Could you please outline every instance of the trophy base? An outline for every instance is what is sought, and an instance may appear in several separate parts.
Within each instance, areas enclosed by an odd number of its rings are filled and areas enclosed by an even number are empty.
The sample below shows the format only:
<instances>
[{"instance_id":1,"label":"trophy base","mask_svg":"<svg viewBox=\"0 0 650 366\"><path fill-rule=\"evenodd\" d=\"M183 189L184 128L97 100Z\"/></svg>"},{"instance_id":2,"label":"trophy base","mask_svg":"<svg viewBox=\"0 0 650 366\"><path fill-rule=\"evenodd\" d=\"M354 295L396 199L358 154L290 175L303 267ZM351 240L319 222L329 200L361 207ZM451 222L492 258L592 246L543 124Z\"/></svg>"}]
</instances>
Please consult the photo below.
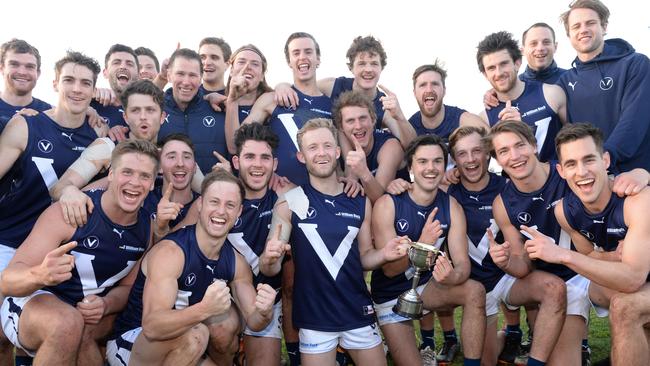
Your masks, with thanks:
<instances>
[{"instance_id":1,"label":"trophy base","mask_svg":"<svg viewBox=\"0 0 650 366\"><path fill-rule=\"evenodd\" d=\"M416 292L411 290L406 293L401 295L392 310L397 314L403 317L410 319L420 319L423 314L423 304L419 296L408 296L411 291Z\"/></svg>"}]
</instances>

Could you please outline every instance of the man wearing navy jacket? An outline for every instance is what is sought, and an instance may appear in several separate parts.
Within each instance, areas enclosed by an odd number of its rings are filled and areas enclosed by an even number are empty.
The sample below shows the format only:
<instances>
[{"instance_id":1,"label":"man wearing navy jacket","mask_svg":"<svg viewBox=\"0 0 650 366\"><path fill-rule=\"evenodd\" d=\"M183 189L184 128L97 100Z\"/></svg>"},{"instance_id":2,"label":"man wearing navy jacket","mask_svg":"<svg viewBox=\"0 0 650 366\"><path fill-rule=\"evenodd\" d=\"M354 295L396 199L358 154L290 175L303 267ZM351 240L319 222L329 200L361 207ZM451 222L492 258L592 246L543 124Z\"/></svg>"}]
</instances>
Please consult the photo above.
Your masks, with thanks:
<instances>
[{"instance_id":1,"label":"man wearing navy jacket","mask_svg":"<svg viewBox=\"0 0 650 366\"><path fill-rule=\"evenodd\" d=\"M562 75L559 82L567 94L568 117L571 122L591 122L602 130L605 137L605 148L610 154L612 161L611 170L626 171L636 168L650 169L650 147L644 144L650 137L650 93L650 61L647 56L637 53L631 45L622 39L603 40L608 25L609 9L598 0L577 0L561 17L572 46L578 52L572 68Z\"/></svg>"}]
</instances>

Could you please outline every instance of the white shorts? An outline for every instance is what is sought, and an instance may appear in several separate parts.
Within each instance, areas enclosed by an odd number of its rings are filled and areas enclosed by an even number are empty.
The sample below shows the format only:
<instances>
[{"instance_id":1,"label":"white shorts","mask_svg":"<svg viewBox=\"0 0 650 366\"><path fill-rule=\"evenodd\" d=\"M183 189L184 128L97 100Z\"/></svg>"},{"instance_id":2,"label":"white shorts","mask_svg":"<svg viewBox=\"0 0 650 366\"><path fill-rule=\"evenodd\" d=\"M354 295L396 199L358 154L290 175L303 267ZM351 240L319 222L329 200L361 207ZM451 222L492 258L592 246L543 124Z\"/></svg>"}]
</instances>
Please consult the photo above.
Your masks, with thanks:
<instances>
[{"instance_id":1,"label":"white shorts","mask_svg":"<svg viewBox=\"0 0 650 366\"><path fill-rule=\"evenodd\" d=\"M27 302L29 302L34 296L45 294L51 294L50 292L42 290L37 290L31 295L24 297L7 297L4 299L0 308L0 317L4 333L12 344L16 347L21 349L27 353L30 357L35 357L36 353L36 350L30 350L22 346L19 341L19 320L22 310Z\"/></svg>"},{"instance_id":2,"label":"white shorts","mask_svg":"<svg viewBox=\"0 0 650 366\"><path fill-rule=\"evenodd\" d=\"M278 301L273 307L273 317L271 321L267 327L261 331L257 332L253 331L247 325L244 331L244 334L249 336L264 337L281 339L283 334L282 333L281 324L282 326L282 301Z\"/></svg>"},{"instance_id":3,"label":"white shorts","mask_svg":"<svg viewBox=\"0 0 650 366\"><path fill-rule=\"evenodd\" d=\"M413 320L408 318L401 316L394 312L393 312L392 308L396 305L398 298L394 299L380 304L374 303L375 312L379 326L407 321ZM421 285L416 288L417 293L421 295L424 289L429 282ZM429 310L423 309L423 315L429 313Z\"/></svg>"},{"instance_id":4,"label":"white shorts","mask_svg":"<svg viewBox=\"0 0 650 366\"><path fill-rule=\"evenodd\" d=\"M142 330L142 326L123 333L117 338L108 341L106 347L106 354L109 365L114 366L128 366L133 345Z\"/></svg>"},{"instance_id":5,"label":"white shorts","mask_svg":"<svg viewBox=\"0 0 650 366\"><path fill-rule=\"evenodd\" d=\"M4 271L4 270L8 265L10 261L13 257L16 251L16 249L12 247L0 244L0 272Z\"/></svg>"},{"instance_id":6,"label":"white shorts","mask_svg":"<svg viewBox=\"0 0 650 366\"><path fill-rule=\"evenodd\" d=\"M597 317L602 318L609 316L609 312L608 308L602 307L596 304L591 301L590 297L589 300L591 307L593 307ZM587 279L586 289L588 297L589 297L589 288L591 284L591 280Z\"/></svg>"},{"instance_id":7,"label":"white shorts","mask_svg":"<svg viewBox=\"0 0 650 366\"><path fill-rule=\"evenodd\" d=\"M509 274L504 274L500 280L490 292L486 294L486 316L491 316L499 313L500 305L501 301L505 304L510 308L513 306L508 305L508 298L513 285L517 279Z\"/></svg>"},{"instance_id":8,"label":"white shorts","mask_svg":"<svg viewBox=\"0 0 650 366\"><path fill-rule=\"evenodd\" d=\"M591 303L589 298L588 291L590 280L578 274L566 282L567 290L567 315L578 315L583 317L588 322Z\"/></svg>"},{"instance_id":9,"label":"white shorts","mask_svg":"<svg viewBox=\"0 0 650 366\"><path fill-rule=\"evenodd\" d=\"M317 354L326 353L334 349L340 344L342 348L347 349L359 350L370 349L382 343L376 323L368 326L340 332L327 332L304 329L299 329L300 352L308 354Z\"/></svg>"}]
</instances>

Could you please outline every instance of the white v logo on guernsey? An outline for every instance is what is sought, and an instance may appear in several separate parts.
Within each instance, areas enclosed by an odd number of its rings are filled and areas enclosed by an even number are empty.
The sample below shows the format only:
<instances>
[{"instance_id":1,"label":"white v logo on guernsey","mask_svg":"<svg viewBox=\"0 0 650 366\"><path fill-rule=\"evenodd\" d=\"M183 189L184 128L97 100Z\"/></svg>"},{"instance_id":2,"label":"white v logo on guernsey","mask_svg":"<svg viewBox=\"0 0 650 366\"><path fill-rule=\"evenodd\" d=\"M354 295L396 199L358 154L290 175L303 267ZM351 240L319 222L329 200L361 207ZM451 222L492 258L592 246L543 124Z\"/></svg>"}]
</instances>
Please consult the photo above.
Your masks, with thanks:
<instances>
[{"instance_id":1,"label":"white v logo on guernsey","mask_svg":"<svg viewBox=\"0 0 650 366\"><path fill-rule=\"evenodd\" d=\"M282 123L287 133L291 139L297 152L299 149L298 145L296 135L297 137L298 127L293 119L294 113L284 113L277 116Z\"/></svg>"},{"instance_id":2,"label":"white v logo on guernsey","mask_svg":"<svg viewBox=\"0 0 650 366\"><path fill-rule=\"evenodd\" d=\"M476 263L481 264L489 251L489 240L486 232L480 240L481 241L476 246L468 235L468 249L469 247L468 253L471 259L475 261ZM494 219L490 219L490 224L489 228L495 237L499 231L499 229Z\"/></svg>"},{"instance_id":3,"label":"white v logo on guernsey","mask_svg":"<svg viewBox=\"0 0 650 366\"><path fill-rule=\"evenodd\" d=\"M32 157L32 160L35 164L38 170L42 177L45 184L49 191L58 181L58 177L53 167L54 161L53 159L44 158L40 157Z\"/></svg>"},{"instance_id":4,"label":"white v logo on guernsey","mask_svg":"<svg viewBox=\"0 0 650 366\"><path fill-rule=\"evenodd\" d=\"M105 288L112 286L127 275L136 263L136 261L127 261L125 268L118 273L107 279L101 284L97 283L95 274L92 262L95 256L73 251L71 252L75 258L75 266L78 272L84 296L94 295L103 292Z\"/></svg>"},{"instance_id":5,"label":"white v logo on guernsey","mask_svg":"<svg viewBox=\"0 0 650 366\"><path fill-rule=\"evenodd\" d=\"M335 281L341 268L350 251L352 243L358 234L359 228L348 226L348 232L344 239L340 243L334 256L332 256L317 230L318 224L313 224L299 223L298 226L303 232L314 250Z\"/></svg>"},{"instance_id":6,"label":"white v logo on guernsey","mask_svg":"<svg viewBox=\"0 0 650 366\"><path fill-rule=\"evenodd\" d=\"M259 275L259 258L252 249L246 242L243 238L244 233L228 233L227 238L239 253L243 255L247 262L250 266L255 276Z\"/></svg>"},{"instance_id":7,"label":"white v logo on guernsey","mask_svg":"<svg viewBox=\"0 0 650 366\"><path fill-rule=\"evenodd\" d=\"M539 154L545 142L548 132L548 130L552 117L546 117L546 118L533 122L536 127L535 135L537 143L537 151Z\"/></svg>"}]
</instances>

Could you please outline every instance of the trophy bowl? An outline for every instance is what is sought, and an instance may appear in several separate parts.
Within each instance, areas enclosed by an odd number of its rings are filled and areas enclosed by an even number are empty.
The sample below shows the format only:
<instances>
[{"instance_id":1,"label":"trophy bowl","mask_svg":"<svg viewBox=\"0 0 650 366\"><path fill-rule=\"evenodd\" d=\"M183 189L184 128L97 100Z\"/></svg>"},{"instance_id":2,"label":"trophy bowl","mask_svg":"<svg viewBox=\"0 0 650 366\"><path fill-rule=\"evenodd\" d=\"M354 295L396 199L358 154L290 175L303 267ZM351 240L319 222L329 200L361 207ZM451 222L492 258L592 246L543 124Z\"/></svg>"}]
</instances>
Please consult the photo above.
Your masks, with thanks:
<instances>
[{"instance_id":1,"label":"trophy bowl","mask_svg":"<svg viewBox=\"0 0 650 366\"><path fill-rule=\"evenodd\" d=\"M396 304L393 308L393 312L403 317L410 319L418 319L422 317L423 311L423 303L420 296L417 292L417 289L422 272L428 270L433 264L438 254L445 255L433 245L416 242L411 242L408 251L408 255L409 261L415 270L415 273L413 277L411 289L407 290L399 296Z\"/></svg>"}]
</instances>

